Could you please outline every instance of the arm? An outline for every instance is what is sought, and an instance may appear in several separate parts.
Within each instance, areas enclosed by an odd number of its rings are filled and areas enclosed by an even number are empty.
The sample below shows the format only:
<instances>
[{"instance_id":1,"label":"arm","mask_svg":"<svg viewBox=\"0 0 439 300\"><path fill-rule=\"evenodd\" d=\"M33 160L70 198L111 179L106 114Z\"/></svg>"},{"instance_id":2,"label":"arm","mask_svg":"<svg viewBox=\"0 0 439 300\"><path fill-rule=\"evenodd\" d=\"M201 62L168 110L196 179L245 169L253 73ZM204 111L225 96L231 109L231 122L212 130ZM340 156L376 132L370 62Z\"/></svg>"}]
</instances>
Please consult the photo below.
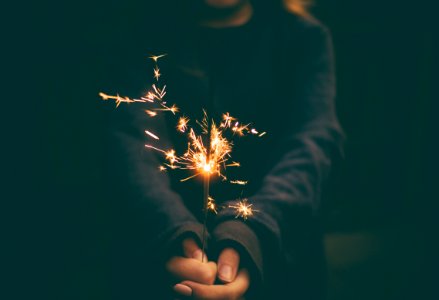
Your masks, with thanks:
<instances>
[{"instance_id":1,"label":"arm","mask_svg":"<svg viewBox=\"0 0 439 300\"><path fill-rule=\"evenodd\" d=\"M185 206L180 196L172 190L170 180L166 172L159 172L160 158L161 153L145 148L145 144L151 141L146 136L143 130L148 129L161 137L159 141L154 140L150 143L164 149L169 149L171 145L166 133L165 114L149 119L140 105L121 105L118 109L113 111L111 126L109 133L109 157L110 167L109 174L111 182L110 187L121 200L128 202L135 212L139 214L140 225L144 232L144 236L151 240L151 244L156 245L157 249L156 253L165 258L170 255L169 251L173 248L175 243L180 242L183 235L190 235L196 239L201 236L202 226Z\"/></svg>"},{"instance_id":2,"label":"arm","mask_svg":"<svg viewBox=\"0 0 439 300\"><path fill-rule=\"evenodd\" d=\"M261 241L261 249L252 246L253 242L248 239L249 234L236 237L223 234L215 239L232 239L241 244L248 251L262 276L262 271L274 280L273 270L281 269L282 261L294 259L289 248L297 245L291 245L290 237L305 231L312 226L312 221L318 210L322 185L327 177L334 157L340 152L343 135L336 117L334 104L335 86L331 40L328 32L323 27L310 25L300 37L287 45L294 54L286 58L285 63L290 70L291 102L291 112L284 130L278 140L278 144L273 147L271 169L264 177L260 189L249 198L259 212L245 222ZM232 211L224 210L218 216L217 227L223 227L225 222L235 217ZM256 259L261 251L263 255L261 260Z\"/></svg>"}]
</instances>

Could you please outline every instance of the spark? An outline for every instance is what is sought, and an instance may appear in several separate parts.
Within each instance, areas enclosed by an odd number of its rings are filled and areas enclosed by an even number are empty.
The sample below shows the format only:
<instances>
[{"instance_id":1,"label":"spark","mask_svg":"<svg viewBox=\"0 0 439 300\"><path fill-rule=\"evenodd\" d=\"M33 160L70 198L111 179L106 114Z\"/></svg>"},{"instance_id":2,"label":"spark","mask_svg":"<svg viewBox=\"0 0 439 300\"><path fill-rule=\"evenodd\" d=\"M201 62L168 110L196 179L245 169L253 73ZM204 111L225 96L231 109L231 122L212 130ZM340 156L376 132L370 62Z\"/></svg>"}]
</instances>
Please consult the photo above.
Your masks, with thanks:
<instances>
[{"instance_id":1,"label":"spark","mask_svg":"<svg viewBox=\"0 0 439 300\"><path fill-rule=\"evenodd\" d=\"M157 114L158 113L150 110L145 110L146 113L151 117L155 117Z\"/></svg>"},{"instance_id":2,"label":"spark","mask_svg":"<svg viewBox=\"0 0 439 300\"><path fill-rule=\"evenodd\" d=\"M179 108L174 104L170 107L166 106L165 104L161 104L161 106L164 108L160 109L155 109L155 111L169 111L173 113L175 115L178 111L179 113Z\"/></svg>"},{"instance_id":3,"label":"spark","mask_svg":"<svg viewBox=\"0 0 439 300\"><path fill-rule=\"evenodd\" d=\"M111 100L109 99L114 100L116 104L116 109L122 103L130 103L139 102L143 103L147 102L151 102L153 103L155 99L161 101L166 94L166 86L165 86L161 89L153 85L153 91L149 91L145 96L146 97L142 97L139 99L132 99L128 97L123 97L118 94L114 95L109 95L100 91L99 95L104 101ZM161 106L162 106L166 107L167 106L160 102Z\"/></svg>"},{"instance_id":4,"label":"spark","mask_svg":"<svg viewBox=\"0 0 439 300\"><path fill-rule=\"evenodd\" d=\"M152 55L148 57L153 60L153 61L157 63L158 62L158 58L159 59L167 55L168 54L164 54L160 55Z\"/></svg>"},{"instance_id":5,"label":"spark","mask_svg":"<svg viewBox=\"0 0 439 300\"><path fill-rule=\"evenodd\" d=\"M159 140L159 137L156 135L147 130L145 130L145 133L153 138L157 140Z\"/></svg>"},{"instance_id":6,"label":"spark","mask_svg":"<svg viewBox=\"0 0 439 300\"><path fill-rule=\"evenodd\" d=\"M252 207L253 204L248 204L248 199L244 199L240 201L235 205L230 205L227 207L235 209L236 217L235 215L236 218L241 217L242 217L245 221L248 217L253 216L254 212L257 212L257 210L254 210Z\"/></svg>"},{"instance_id":7,"label":"spark","mask_svg":"<svg viewBox=\"0 0 439 300\"><path fill-rule=\"evenodd\" d=\"M238 162L232 162L232 163L225 165L228 167L240 167L240 163Z\"/></svg>"},{"instance_id":8,"label":"spark","mask_svg":"<svg viewBox=\"0 0 439 300\"><path fill-rule=\"evenodd\" d=\"M162 172L166 171L166 167L162 166L158 166L160 167L158 168L160 172Z\"/></svg>"},{"instance_id":9,"label":"spark","mask_svg":"<svg viewBox=\"0 0 439 300\"><path fill-rule=\"evenodd\" d=\"M157 84L153 84L152 87L155 93L155 98L159 99L157 100L161 100L165 97L166 93L166 85L161 88L160 90L160 88L155 85Z\"/></svg>"},{"instance_id":10,"label":"spark","mask_svg":"<svg viewBox=\"0 0 439 300\"><path fill-rule=\"evenodd\" d=\"M230 183L240 185L245 185L249 182L248 181L238 180L232 180L234 181L230 181Z\"/></svg>"},{"instance_id":11,"label":"spark","mask_svg":"<svg viewBox=\"0 0 439 300\"><path fill-rule=\"evenodd\" d=\"M231 128L230 127L232 122L236 120L233 116L232 118L228 112L224 114L223 115L223 123L221 123L221 127Z\"/></svg>"},{"instance_id":12,"label":"spark","mask_svg":"<svg viewBox=\"0 0 439 300\"><path fill-rule=\"evenodd\" d=\"M174 168L173 165L177 160L177 158L175 154L175 150L172 149L170 150L166 152L165 151L166 158L170 163L171 168Z\"/></svg>"},{"instance_id":13,"label":"spark","mask_svg":"<svg viewBox=\"0 0 439 300\"><path fill-rule=\"evenodd\" d=\"M225 174L227 167L240 167L240 163L235 161L230 161L233 147L233 143L225 137L225 127L218 127L212 119L209 126L207 113L205 112L202 120L197 122L202 133L197 134L194 128L188 126L188 118L184 117L180 117L176 127L179 131L184 132L188 131L187 136L187 150L181 155L177 155L175 149L165 150L156 148L150 145L145 146L159 151L164 154L167 166L173 169L179 169L196 171L195 173L187 177L179 180L183 182L203 174L209 176L215 175L219 177L223 180L227 180ZM248 182L241 180L235 180L230 183L244 185ZM206 136L208 141L208 146L205 146ZM170 110L168 108L158 110Z\"/></svg>"},{"instance_id":14,"label":"spark","mask_svg":"<svg viewBox=\"0 0 439 300\"><path fill-rule=\"evenodd\" d=\"M99 93L100 98L101 96L104 101L105 101L109 99L114 99L114 96L108 95L102 92Z\"/></svg>"},{"instance_id":15,"label":"spark","mask_svg":"<svg viewBox=\"0 0 439 300\"><path fill-rule=\"evenodd\" d=\"M149 148L155 150L164 154L165 154L166 157L167 151L164 150L153 146L149 144L148 144L144 146L147 148Z\"/></svg>"},{"instance_id":16,"label":"spark","mask_svg":"<svg viewBox=\"0 0 439 300\"><path fill-rule=\"evenodd\" d=\"M265 135L266 133L267 132L262 132L262 133L257 136L260 137L261 137Z\"/></svg>"},{"instance_id":17,"label":"spark","mask_svg":"<svg viewBox=\"0 0 439 300\"><path fill-rule=\"evenodd\" d=\"M179 118L177 126L177 130L184 133L188 128L188 124L189 120L188 118L183 116Z\"/></svg>"},{"instance_id":18,"label":"spark","mask_svg":"<svg viewBox=\"0 0 439 300\"><path fill-rule=\"evenodd\" d=\"M209 131L209 128L207 112L203 109L203 119L200 121L197 120L196 122L200 127L202 130L203 134L207 135Z\"/></svg>"},{"instance_id":19,"label":"spark","mask_svg":"<svg viewBox=\"0 0 439 300\"><path fill-rule=\"evenodd\" d=\"M217 207L214 199L210 196L209 195L207 205L207 209L215 213L216 215L218 211L217 212Z\"/></svg>"},{"instance_id":20,"label":"spark","mask_svg":"<svg viewBox=\"0 0 439 300\"><path fill-rule=\"evenodd\" d=\"M123 97L119 96L119 94L112 96L114 95L109 95L102 92L101 93L100 91L99 96L105 101L110 99L115 100L116 106L117 108L122 102L129 103L135 102L136 101L127 97Z\"/></svg>"},{"instance_id":21,"label":"spark","mask_svg":"<svg viewBox=\"0 0 439 300\"><path fill-rule=\"evenodd\" d=\"M143 97L140 98L149 102L154 102L155 97L156 99L156 94L150 91Z\"/></svg>"},{"instance_id":22,"label":"spark","mask_svg":"<svg viewBox=\"0 0 439 300\"><path fill-rule=\"evenodd\" d=\"M240 136L244 136L248 131L248 126L251 124L244 125L240 125L239 122L236 122L234 126L232 127L232 131Z\"/></svg>"},{"instance_id":23,"label":"spark","mask_svg":"<svg viewBox=\"0 0 439 300\"><path fill-rule=\"evenodd\" d=\"M161 75L160 70L158 67L155 67L154 70L154 78L158 81Z\"/></svg>"}]
</instances>

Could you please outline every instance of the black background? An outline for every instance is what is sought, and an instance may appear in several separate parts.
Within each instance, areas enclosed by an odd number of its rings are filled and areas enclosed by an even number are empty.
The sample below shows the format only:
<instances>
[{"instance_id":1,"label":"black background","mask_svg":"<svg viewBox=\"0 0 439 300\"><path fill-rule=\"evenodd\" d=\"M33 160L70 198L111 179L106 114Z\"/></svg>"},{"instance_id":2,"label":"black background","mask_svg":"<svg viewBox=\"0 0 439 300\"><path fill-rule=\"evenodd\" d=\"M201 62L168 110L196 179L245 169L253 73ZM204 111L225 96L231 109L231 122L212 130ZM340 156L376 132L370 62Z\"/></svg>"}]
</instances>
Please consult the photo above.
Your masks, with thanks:
<instances>
[{"instance_id":1,"label":"black background","mask_svg":"<svg viewBox=\"0 0 439 300\"><path fill-rule=\"evenodd\" d=\"M5 228L12 240L14 257L9 276L16 284L14 296L19 297L22 293L56 299L111 299L111 268L109 264L116 221L113 203L108 202L103 187L104 160L107 147L104 134L107 122L108 109L97 96L116 65L122 65L132 51L136 52L150 38L142 33L145 25L151 28L167 26L154 13L156 8L174 15L173 9L147 1L113 1L40 2L16 7L4 17L6 33L4 46L7 78L3 101L14 106L2 109L5 135L5 146L13 155L3 155L9 180L5 182L4 199L19 212L7 221ZM364 1L318 0L311 11L332 30L336 54L338 87L337 108L339 117L347 136L344 162L334 170L323 207L329 270L329 299L433 299L435 292L437 254L436 237L438 202L439 198L436 190L437 148L437 59L433 9L422 2L406 5L397 1Z\"/></svg>"}]
</instances>

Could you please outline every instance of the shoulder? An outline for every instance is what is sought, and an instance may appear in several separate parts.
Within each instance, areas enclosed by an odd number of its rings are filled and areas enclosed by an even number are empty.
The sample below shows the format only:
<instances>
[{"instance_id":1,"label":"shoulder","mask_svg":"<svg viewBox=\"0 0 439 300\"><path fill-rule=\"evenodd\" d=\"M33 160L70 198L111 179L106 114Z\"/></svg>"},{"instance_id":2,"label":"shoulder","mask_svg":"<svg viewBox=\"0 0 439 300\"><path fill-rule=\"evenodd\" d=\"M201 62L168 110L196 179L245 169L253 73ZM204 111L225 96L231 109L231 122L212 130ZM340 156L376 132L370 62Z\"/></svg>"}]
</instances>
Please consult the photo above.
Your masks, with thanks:
<instances>
[{"instance_id":1,"label":"shoulder","mask_svg":"<svg viewBox=\"0 0 439 300\"><path fill-rule=\"evenodd\" d=\"M282 36L289 42L293 42L297 43L297 41L303 42L305 41L313 43L320 42L325 42L331 39L331 35L329 29L322 23L317 19L311 16L306 17L291 13L284 10L279 13L276 22L278 26L277 30L282 33Z\"/></svg>"}]
</instances>

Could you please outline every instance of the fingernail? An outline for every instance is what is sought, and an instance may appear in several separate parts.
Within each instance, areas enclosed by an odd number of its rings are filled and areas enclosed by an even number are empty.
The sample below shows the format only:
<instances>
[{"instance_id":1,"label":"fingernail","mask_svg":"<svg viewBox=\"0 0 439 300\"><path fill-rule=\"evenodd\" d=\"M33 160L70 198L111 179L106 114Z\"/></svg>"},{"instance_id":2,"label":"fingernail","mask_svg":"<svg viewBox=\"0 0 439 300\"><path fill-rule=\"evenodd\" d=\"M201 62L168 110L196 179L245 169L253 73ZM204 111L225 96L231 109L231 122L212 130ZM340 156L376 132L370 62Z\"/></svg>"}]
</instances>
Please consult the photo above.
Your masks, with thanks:
<instances>
[{"instance_id":1,"label":"fingernail","mask_svg":"<svg viewBox=\"0 0 439 300\"><path fill-rule=\"evenodd\" d=\"M232 279L232 270L231 266L227 265L222 265L219 270L219 276L222 280L227 281L231 281Z\"/></svg>"},{"instance_id":2,"label":"fingernail","mask_svg":"<svg viewBox=\"0 0 439 300\"><path fill-rule=\"evenodd\" d=\"M173 288L175 292L176 292L183 295L188 297L192 295L192 290L189 286L181 284L176 284Z\"/></svg>"},{"instance_id":3,"label":"fingernail","mask_svg":"<svg viewBox=\"0 0 439 300\"><path fill-rule=\"evenodd\" d=\"M193 254L193 258L198 260L201 261L203 260L203 254L202 250L198 249L194 251Z\"/></svg>"}]
</instances>

